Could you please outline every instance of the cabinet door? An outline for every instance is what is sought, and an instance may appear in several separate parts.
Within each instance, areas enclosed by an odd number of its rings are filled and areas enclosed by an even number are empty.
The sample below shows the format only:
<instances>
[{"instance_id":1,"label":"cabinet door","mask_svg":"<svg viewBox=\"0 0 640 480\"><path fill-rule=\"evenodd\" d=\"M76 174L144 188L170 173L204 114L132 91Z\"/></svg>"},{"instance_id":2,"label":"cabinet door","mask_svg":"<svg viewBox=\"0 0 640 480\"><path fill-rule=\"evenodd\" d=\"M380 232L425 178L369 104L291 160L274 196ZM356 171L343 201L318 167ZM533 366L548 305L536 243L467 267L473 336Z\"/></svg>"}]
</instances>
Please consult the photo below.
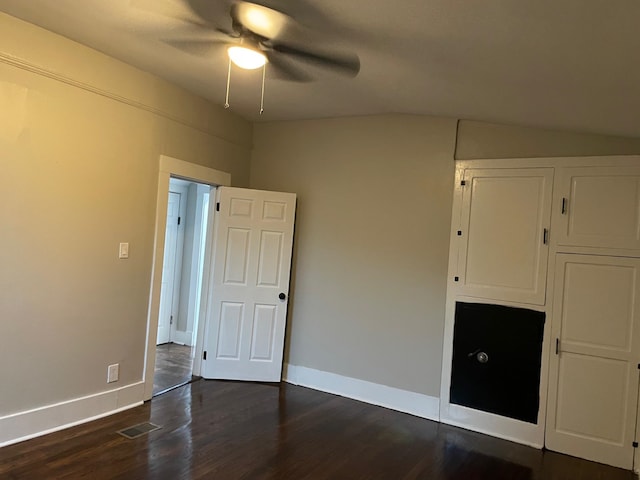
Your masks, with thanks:
<instances>
[{"instance_id":1,"label":"cabinet door","mask_svg":"<svg viewBox=\"0 0 640 480\"><path fill-rule=\"evenodd\" d=\"M638 375L637 364L639 357L638 335L640 308L638 301L640 297L640 260L635 258L558 254L556 264L552 335L556 350L550 360L549 397L546 427L546 448L579 457L628 469L632 467L638 388Z\"/></svg>"},{"instance_id":2,"label":"cabinet door","mask_svg":"<svg viewBox=\"0 0 640 480\"><path fill-rule=\"evenodd\" d=\"M530 169L469 169L464 172L465 185L463 193L460 239L460 256L458 266L460 294L477 297L540 305L544 305L548 248L546 242L550 218L553 169L548 168Z\"/></svg>"},{"instance_id":3,"label":"cabinet door","mask_svg":"<svg viewBox=\"0 0 640 480\"><path fill-rule=\"evenodd\" d=\"M562 211L558 240L558 245L611 248L640 249L640 167L578 167L560 169L562 205L557 207Z\"/></svg>"}]
</instances>

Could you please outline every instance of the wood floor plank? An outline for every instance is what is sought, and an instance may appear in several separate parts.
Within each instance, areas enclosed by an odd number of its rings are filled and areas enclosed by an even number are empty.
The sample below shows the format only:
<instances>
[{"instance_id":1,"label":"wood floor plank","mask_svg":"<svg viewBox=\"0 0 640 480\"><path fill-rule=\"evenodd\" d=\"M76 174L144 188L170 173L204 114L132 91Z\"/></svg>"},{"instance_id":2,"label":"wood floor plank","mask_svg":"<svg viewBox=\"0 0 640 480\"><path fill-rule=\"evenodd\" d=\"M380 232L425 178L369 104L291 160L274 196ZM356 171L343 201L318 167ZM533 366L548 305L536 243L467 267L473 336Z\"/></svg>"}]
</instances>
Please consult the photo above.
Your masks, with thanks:
<instances>
[{"instance_id":1,"label":"wood floor plank","mask_svg":"<svg viewBox=\"0 0 640 480\"><path fill-rule=\"evenodd\" d=\"M193 347L171 343L156 345L156 358L154 374L154 379L153 396L176 385L182 384L192 379L192 353Z\"/></svg>"},{"instance_id":2,"label":"wood floor plank","mask_svg":"<svg viewBox=\"0 0 640 480\"><path fill-rule=\"evenodd\" d=\"M296 479L349 479L510 480L630 480L636 477L630 472L550 452L546 452L340 397L296 386L218 381L199 381L159 396L142 406L80 426L0 449L0 479L141 479ZM160 425L161 429L132 440L122 437L116 431L147 421Z\"/></svg>"}]
</instances>

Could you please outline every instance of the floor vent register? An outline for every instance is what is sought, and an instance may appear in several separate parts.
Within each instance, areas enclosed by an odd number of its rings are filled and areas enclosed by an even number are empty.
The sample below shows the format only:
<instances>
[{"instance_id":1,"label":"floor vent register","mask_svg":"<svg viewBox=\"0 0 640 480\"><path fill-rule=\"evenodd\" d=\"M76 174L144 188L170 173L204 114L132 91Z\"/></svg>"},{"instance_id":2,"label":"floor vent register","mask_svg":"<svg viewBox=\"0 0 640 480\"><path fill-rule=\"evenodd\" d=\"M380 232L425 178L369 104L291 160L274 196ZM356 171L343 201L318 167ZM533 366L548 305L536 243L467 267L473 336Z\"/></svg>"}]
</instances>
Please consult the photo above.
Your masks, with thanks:
<instances>
[{"instance_id":1,"label":"floor vent register","mask_svg":"<svg viewBox=\"0 0 640 480\"><path fill-rule=\"evenodd\" d=\"M157 425L147 422L145 422L116 432L129 439L134 439L151 432L160 429L161 427Z\"/></svg>"}]
</instances>

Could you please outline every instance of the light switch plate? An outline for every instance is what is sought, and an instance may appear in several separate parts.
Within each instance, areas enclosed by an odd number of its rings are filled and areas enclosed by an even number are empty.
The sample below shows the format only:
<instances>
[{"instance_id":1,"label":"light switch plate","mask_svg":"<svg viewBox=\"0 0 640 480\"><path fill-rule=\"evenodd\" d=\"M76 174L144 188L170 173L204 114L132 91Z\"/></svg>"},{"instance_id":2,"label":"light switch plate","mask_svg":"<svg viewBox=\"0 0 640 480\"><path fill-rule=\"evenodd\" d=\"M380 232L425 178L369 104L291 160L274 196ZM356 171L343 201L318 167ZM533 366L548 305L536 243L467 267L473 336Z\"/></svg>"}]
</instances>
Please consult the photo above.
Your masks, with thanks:
<instances>
[{"instance_id":1,"label":"light switch plate","mask_svg":"<svg viewBox=\"0 0 640 480\"><path fill-rule=\"evenodd\" d=\"M129 243L124 242L119 244L119 257L120 259L124 259L129 258Z\"/></svg>"}]
</instances>

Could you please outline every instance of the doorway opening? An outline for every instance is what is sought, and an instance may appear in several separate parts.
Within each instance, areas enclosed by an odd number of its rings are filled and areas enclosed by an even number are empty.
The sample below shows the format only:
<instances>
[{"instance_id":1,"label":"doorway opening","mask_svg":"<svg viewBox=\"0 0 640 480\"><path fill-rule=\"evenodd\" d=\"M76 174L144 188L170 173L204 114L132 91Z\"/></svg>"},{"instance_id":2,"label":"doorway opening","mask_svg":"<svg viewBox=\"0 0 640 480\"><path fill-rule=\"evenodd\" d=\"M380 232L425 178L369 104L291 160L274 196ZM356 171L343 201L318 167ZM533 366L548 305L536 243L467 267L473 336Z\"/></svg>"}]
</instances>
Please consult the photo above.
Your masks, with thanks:
<instances>
[{"instance_id":1,"label":"doorway opening","mask_svg":"<svg viewBox=\"0 0 640 480\"><path fill-rule=\"evenodd\" d=\"M193 363L198 335L205 249L207 239L210 195L215 191L215 187L189 180L171 177L169 183L164 252L162 267L162 274L156 343L156 355L153 384L153 397L190 382L193 378Z\"/></svg>"},{"instance_id":2,"label":"doorway opening","mask_svg":"<svg viewBox=\"0 0 640 480\"><path fill-rule=\"evenodd\" d=\"M154 252L147 326L144 378L144 400L150 400L153 396L159 324L166 231L170 184L172 177L208 186L210 195L216 185L215 198L210 198L207 219L203 266L197 291L202 292L197 325L192 332L196 339L192 354L191 375L212 379L216 378L276 382L281 380L282 367L296 204L296 194L230 187L231 174L161 155L158 182ZM173 323L169 323L168 334L171 339ZM183 384L192 381L188 374Z\"/></svg>"}]
</instances>

